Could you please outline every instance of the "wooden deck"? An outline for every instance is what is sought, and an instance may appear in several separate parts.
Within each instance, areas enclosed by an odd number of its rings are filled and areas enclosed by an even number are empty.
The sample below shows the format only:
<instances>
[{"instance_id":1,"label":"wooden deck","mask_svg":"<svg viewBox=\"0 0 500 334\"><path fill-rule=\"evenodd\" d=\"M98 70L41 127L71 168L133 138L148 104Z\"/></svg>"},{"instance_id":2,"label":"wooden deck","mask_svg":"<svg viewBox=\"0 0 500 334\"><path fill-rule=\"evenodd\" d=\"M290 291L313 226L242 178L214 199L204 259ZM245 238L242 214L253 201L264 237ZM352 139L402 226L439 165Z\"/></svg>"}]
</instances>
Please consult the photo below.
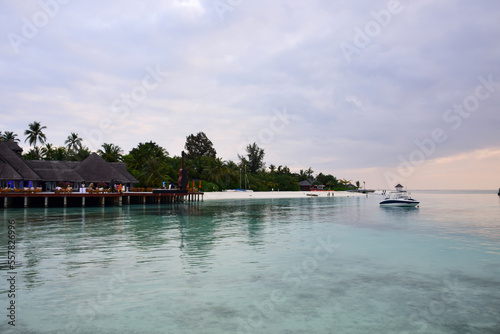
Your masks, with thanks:
<instances>
[{"instance_id":1,"label":"wooden deck","mask_svg":"<svg viewBox=\"0 0 500 334\"><path fill-rule=\"evenodd\" d=\"M172 191L167 193L139 192L113 193L83 193L77 192L65 193L43 192L0 192L0 204L3 200L3 208L56 207L74 207L117 206L139 204L167 204L203 201L203 192L192 192Z\"/></svg>"}]
</instances>

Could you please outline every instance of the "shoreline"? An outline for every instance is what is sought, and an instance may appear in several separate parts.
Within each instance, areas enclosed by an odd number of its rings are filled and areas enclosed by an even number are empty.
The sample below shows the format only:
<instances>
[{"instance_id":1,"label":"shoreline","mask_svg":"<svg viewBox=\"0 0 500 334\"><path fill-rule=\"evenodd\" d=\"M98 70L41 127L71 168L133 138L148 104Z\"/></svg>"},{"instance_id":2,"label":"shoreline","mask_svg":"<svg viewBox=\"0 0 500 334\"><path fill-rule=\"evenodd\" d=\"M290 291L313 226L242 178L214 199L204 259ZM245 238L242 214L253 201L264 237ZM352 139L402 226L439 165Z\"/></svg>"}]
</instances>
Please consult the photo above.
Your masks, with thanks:
<instances>
[{"instance_id":1,"label":"shoreline","mask_svg":"<svg viewBox=\"0 0 500 334\"><path fill-rule=\"evenodd\" d=\"M204 200L246 199L267 199L290 198L305 198L312 194L318 196L312 196L315 197L337 197L355 197L366 196L366 194L343 191L267 191L257 192L235 191L225 191L221 192L204 192Z\"/></svg>"}]
</instances>

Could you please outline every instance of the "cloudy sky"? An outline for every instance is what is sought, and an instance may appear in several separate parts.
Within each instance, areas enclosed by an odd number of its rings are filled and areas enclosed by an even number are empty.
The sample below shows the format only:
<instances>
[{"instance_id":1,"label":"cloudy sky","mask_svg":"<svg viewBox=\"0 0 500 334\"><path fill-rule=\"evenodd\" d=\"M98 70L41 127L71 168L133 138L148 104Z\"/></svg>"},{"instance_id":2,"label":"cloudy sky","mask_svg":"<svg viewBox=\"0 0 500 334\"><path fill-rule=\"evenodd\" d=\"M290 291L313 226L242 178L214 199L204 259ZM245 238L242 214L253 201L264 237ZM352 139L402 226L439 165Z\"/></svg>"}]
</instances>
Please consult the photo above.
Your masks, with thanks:
<instances>
[{"instance_id":1,"label":"cloudy sky","mask_svg":"<svg viewBox=\"0 0 500 334\"><path fill-rule=\"evenodd\" d=\"M306 1L214 0L110 0L98 1L56 0L0 0L0 130L17 132L26 150L24 132L30 122L38 121L45 125L48 142L61 147L70 132L77 132L84 140L84 144L95 151L103 142L118 144L126 153L140 142L155 141L174 155L179 155L187 136L202 131L211 139L219 156L226 160L236 160L247 144L255 142L266 151L266 164L286 165L295 171L311 167L315 172L330 173L340 178L363 181L371 188L388 188L399 182L412 189L494 189L500 187L500 37L500 2L493 0L460 1L448 0L364 1L310 0Z\"/></svg>"}]
</instances>

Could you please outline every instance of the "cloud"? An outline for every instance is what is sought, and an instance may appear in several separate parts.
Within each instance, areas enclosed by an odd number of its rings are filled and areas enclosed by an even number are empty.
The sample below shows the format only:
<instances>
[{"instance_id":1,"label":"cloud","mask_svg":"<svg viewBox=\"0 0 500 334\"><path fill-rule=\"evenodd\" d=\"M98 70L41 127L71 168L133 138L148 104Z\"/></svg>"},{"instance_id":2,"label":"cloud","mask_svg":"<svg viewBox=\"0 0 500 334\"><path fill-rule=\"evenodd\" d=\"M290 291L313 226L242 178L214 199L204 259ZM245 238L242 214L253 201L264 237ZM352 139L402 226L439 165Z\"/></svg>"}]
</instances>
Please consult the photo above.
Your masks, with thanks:
<instances>
[{"instance_id":1,"label":"cloud","mask_svg":"<svg viewBox=\"0 0 500 334\"><path fill-rule=\"evenodd\" d=\"M449 138L427 159L439 159L474 151L498 147L500 73L498 69L500 31L496 13L500 4L487 0L463 3L452 1L401 1L399 10L384 22L380 19L390 9L387 1L351 2L316 0L308 2L272 1L233 2L222 18L211 0L160 1L154 0L95 3L54 0L46 3L59 4L57 12L50 15L36 0L0 4L0 76L0 131L15 131L21 136L29 123L36 120L47 126L48 141L61 146L70 132L78 132L94 150L102 141L115 143L127 151L142 141L154 140L173 154L179 154L188 134L204 131L213 141L218 154L225 159L236 159L242 144L265 133L276 111L287 108L293 116L283 131L275 131L270 140L263 140L268 164L287 165L293 168L313 167L315 171L329 173L365 170L369 173L399 166L399 155L406 156L416 149L415 142L429 137L434 129L441 128ZM479 77L493 77L495 91L455 129L444 118L446 111L473 94ZM147 74L147 68L157 66L169 75L125 116L112 112L114 101L132 93ZM342 51L342 43L354 45L361 32L370 33L369 40L348 62ZM28 38L22 35L27 21L36 26L37 33ZM13 33L25 39L16 52L9 38ZM34 18L45 12L50 19L37 27ZM114 124L104 132L101 124L110 118ZM103 136L91 138L88 134L99 130Z\"/></svg>"}]
</instances>

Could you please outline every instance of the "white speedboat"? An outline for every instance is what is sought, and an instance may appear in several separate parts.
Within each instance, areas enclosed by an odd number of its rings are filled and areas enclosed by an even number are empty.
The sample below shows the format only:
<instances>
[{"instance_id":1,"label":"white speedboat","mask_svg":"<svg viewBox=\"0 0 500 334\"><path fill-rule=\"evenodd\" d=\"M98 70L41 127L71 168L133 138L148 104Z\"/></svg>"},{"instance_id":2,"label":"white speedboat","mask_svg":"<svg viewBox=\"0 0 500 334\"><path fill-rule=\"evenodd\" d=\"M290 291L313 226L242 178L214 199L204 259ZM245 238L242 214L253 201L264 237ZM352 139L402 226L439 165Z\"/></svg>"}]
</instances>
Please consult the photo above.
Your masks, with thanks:
<instances>
[{"instance_id":1,"label":"white speedboat","mask_svg":"<svg viewBox=\"0 0 500 334\"><path fill-rule=\"evenodd\" d=\"M405 191L396 191L394 192L390 192L386 198L381 202L380 201L380 206L406 207L413 207L417 206L420 202L412 198L410 194Z\"/></svg>"}]
</instances>

